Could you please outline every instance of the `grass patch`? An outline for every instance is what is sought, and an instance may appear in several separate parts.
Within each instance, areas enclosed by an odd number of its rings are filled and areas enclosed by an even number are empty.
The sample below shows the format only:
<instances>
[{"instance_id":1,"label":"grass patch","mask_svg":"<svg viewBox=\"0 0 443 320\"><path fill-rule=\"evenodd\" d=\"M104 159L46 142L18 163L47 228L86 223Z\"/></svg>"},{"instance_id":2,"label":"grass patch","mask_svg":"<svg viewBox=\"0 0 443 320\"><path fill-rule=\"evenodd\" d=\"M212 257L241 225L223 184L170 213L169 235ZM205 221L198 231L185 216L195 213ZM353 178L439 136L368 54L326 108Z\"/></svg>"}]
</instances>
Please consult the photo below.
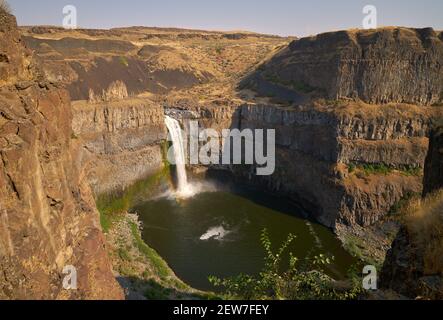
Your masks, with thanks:
<instances>
[{"instance_id":1,"label":"grass patch","mask_svg":"<svg viewBox=\"0 0 443 320\"><path fill-rule=\"evenodd\" d=\"M365 165L361 165L360 168L365 174L366 175L378 174L387 175L393 171L393 168L391 168L383 164L363 164Z\"/></svg>"},{"instance_id":2,"label":"grass patch","mask_svg":"<svg viewBox=\"0 0 443 320\"><path fill-rule=\"evenodd\" d=\"M138 198L148 196L152 193L153 189L170 176L169 165L164 165L164 168L157 173L143 180L137 182L123 191L119 193L104 194L97 197L96 202L97 207L100 213L100 222L105 233L107 233L112 226L113 222L118 221L123 213L127 212L135 203Z\"/></svg>"},{"instance_id":3,"label":"grass patch","mask_svg":"<svg viewBox=\"0 0 443 320\"><path fill-rule=\"evenodd\" d=\"M405 224L409 231L411 236L411 242L419 251L423 252L424 270L427 275L433 275L438 274L443 275L443 189L424 199L420 198L410 201L403 211L405 215Z\"/></svg>"},{"instance_id":4,"label":"grass patch","mask_svg":"<svg viewBox=\"0 0 443 320\"><path fill-rule=\"evenodd\" d=\"M377 268L380 264L381 263L377 263L377 261L372 258L367 256L364 252L365 245L362 239L359 238L355 236L349 235L344 238L343 245L344 249L348 252L354 257L358 259L367 264L377 266Z\"/></svg>"},{"instance_id":5,"label":"grass patch","mask_svg":"<svg viewBox=\"0 0 443 320\"><path fill-rule=\"evenodd\" d=\"M280 79L278 75L272 74L265 74L264 77L267 81L292 89L300 93L303 93L308 94L313 92L317 90L317 88L311 86L301 81L287 81Z\"/></svg>"},{"instance_id":6,"label":"grass patch","mask_svg":"<svg viewBox=\"0 0 443 320\"><path fill-rule=\"evenodd\" d=\"M308 94L313 92L317 89L303 82L297 81L298 82L294 82L291 84L292 88L299 92Z\"/></svg>"},{"instance_id":7,"label":"grass patch","mask_svg":"<svg viewBox=\"0 0 443 320\"><path fill-rule=\"evenodd\" d=\"M170 270L168 266L164 260L160 257L156 251L148 246L143 240L140 235L139 229L137 224L133 222L130 222L130 226L132 235L134 240L134 244L141 253L143 254L152 262L157 274L161 279L165 279L171 276Z\"/></svg>"},{"instance_id":8,"label":"grass patch","mask_svg":"<svg viewBox=\"0 0 443 320\"><path fill-rule=\"evenodd\" d=\"M152 280L150 280L149 283L149 287L150 288L145 291L144 296L149 300L168 300L171 294L174 290L170 288L166 288L164 287Z\"/></svg>"},{"instance_id":9,"label":"grass patch","mask_svg":"<svg viewBox=\"0 0 443 320\"><path fill-rule=\"evenodd\" d=\"M130 66L129 65L127 58L123 56L119 57L119 59L120 63L126 67Z\"/></svg>"},{"instance_id":10,"label":"grass patch","mask_svg":"<svg viewBox=\"0 0 443 320\"><path fill-rule=\"evenodd\" d=\"M128 250L124 248L119 248L117 253L118 253L119 258L124 261L132 261L132 259Z\"/></svg>"},{"instance_id":11,"label":"grass patch","mask_svg":"<svg viewBox=\"0 0 443 320\"><path fill-rule=\"evenodd\" d=\"M414 193L410 192L403 196L401 200L400 200L392 206L388 214L391 216L396 216L398 217L409 204L409 202L413 200L414 199L419 199L421 195L417 193Z\"/></svg>"},{"instance_id":12,"label":"grass patch","mask_svg":"<svg viewBox=\"0 0 443 320\"><path fill-rule=\"evenodd\" d=\"M361 177L373 175L388 175L394 172L398 172L406 176L422 176L423 172L422 168L409 166L397 167L389 166L382 163L374 164L362 164L350 163L348 166L348 173L356 173L358 177Z\"/></svg>"}]
</instances>

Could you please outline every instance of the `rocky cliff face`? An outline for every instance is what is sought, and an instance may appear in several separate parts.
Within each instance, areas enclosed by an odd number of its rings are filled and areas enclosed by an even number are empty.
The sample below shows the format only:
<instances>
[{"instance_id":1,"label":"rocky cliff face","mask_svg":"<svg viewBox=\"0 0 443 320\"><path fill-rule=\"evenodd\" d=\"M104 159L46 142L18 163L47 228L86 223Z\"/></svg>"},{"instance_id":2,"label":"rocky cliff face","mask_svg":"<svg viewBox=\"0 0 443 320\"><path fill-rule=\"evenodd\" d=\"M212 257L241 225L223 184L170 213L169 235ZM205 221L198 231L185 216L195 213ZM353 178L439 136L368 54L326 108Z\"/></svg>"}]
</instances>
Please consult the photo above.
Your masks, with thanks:
<instances>
[{"instance_id":1,"label":"rocky cliff face","mask_svg":"<svg viewBox=\"0 0 443 320\"><path fill-rule=\"evenodd\" d=\"M420 206L411 205L412 212L407 211L406 215L417 216L416 220L409 221L402 227L386 257L381 276L382 287L394 290L406 296L413 298L420 296L429 299L443 299L443 279L441 271L443 265L440 254L433 244L437 243L437 247L441 247L441 243L443 219L443 192L438 192L443 186L443 151L442 126L438 122L434 127L431 134L429 151L426 160L423 196L427 197Z\"/></svg>"},{"instance_id":2,"label":"rocky cliff face","mask_svg":"<svg viewBox=\"0 0 443 320\"><path fill-rule=\"evenodd\" d=\"M425 248L417 247L414 237L407 227L403 227L398 234L387 254L386 259L381 272L380 280L382 288L393 290L405 296L413 299L419 297L423 299L431 299L439 300L443 299L443 278L441 274L435 273L430 273L425 270L425 265L424 256Z\"/></svg>"},{"instance_id":3,"label":"rocky cliff face","mask_svg":"<svg viewBox=\"0 0 443 320\"><path fill-rule=\"evenodd\" d=\"M291 197L299 202L318 220L327 226L334 227L338 224L368 226L379 220L399 201L408 194L421 192L422 187L420 170L424 165L432 116L436 110L404 105L381 106L376 108L363 105L357 107L350 105L341 107L313 106L286 108L269 105L252 105L248 104L230 107L199 107L196 112L200 114L200 126L219 130L224 128L253 129L275 129L277 149L276 160L277 170L272 176L258 177L253 174L254 168L247 169L234 166L230 168L236 176L274 192ZM377 165L382 164L390 169L382 174L353 171L350 166ZM407 174L404 168L417 168L417 174Z\"/></svg>"},{"instance_id":4,"label":"rocky cliff face","mask_svg":"<svg viewBox=\"0 0 443 320\"><path fill-rule=\"evenodd\" d=\"M425 196L439 189L443 188L443 124L440 119L440 123L436 124L434 128L431 133L430 139L429 152L426 161L424 183L424 194Z\"/></svg>"},{"instance_id":5,"label":"rocky cliff face","mask_svg":"<svg viewBox=\"0 0 443 320\"><path fill-rule=\"evenodd\" d=\"M29 52L23 47L14 17L0 11L0 200L0 298L13 299L119 299L124 297L114 277L104 247L104 241L92 195L81 170L73 164L71 144L71 109L68 93L47 82L40 76ZM76 268L78 277L77 290L65 290L62 285L64 268L70 264Z\"/></svg>"},{"instance_id":6,"label":"rocky cliff face","mask_svg":"<svg viewBox=\"0 0 443 320\"><path fill-rule=\"evenodd\" d=\"M331 32L294 41L285 49L263 66L258 74L262 77L289 87L303 94L315 92L319 95L332 99L343 98L358 98L369 103L377 104L390 102L407 103L426 105L442 103L443 97L443 42L440 34L431 29L385 28L386 29Z\"/></svg>"},{"instance_id":7,"label":"rocky cliff face","mask_svg":"<svg viewBox=\"0 0 443 320\"><path fill-rule=\"evenodd\" d=\"M73 120L72 125L78 148L77 160L87 173L87 178L95 194L99 194L120 191L138 180L145 178L163 168L162 143L166 138L167 131L164 122L164 111L161 106L143 99L127 99L119 101L92 104L80 102L73 104Z\"/></svg>"}]
</instances>

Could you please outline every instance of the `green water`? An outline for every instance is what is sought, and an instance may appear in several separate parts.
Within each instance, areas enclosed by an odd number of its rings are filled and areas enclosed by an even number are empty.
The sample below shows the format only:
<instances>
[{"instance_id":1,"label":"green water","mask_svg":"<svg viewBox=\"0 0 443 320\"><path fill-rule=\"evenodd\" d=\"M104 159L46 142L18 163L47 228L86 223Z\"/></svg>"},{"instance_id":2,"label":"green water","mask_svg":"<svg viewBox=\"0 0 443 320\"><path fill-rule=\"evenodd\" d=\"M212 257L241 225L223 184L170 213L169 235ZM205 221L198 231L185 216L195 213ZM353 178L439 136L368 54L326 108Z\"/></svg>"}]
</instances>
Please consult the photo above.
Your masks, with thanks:
<instances>
[{"instance_id":1,"label":"green water","mask_svg":"<svg viewBox=\"0 0 443 320\"><path fill-rule=\"evenodd\" d=\"M302 258L309 254L329 253L335 256L335 262L325 271L336 278L343 278L348 268L357 261L343 250L340 243L329 229L302 218L300 209L283 199L247 190L236 190L236 192L224 191L201 193L191 199L181 201L165 198L154 199L141 204L134 208L144 225L142 236L144 241L161 255L180 278L195 288L205 290L215 290L208 281L208 276L227 277L242 273L257 274L263 266L264 253L260 241L261 231L266 227L274 246L280 245L291 232L298 237L289 249L298 257Z\"/></svg>"}]
</instances>

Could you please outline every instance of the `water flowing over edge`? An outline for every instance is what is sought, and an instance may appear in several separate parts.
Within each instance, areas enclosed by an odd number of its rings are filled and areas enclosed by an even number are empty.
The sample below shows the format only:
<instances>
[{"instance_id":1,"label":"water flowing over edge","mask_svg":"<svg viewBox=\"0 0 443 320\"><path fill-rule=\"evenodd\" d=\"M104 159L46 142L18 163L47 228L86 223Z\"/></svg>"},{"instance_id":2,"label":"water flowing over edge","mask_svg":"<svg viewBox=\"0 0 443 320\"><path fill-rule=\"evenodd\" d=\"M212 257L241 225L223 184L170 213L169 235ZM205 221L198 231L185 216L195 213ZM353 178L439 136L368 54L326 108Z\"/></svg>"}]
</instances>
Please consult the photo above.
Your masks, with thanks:
<instances>
[{"instance_id":1,"label":"water flowing over edge","mask_svg":"<svg viewBox=\"0 0 443 320\"><path fill-rule=\"evenodd\" d=\"M165 116L165 123L168 129L173 144L175 165L176 165L177 177L177 188L173 194L174 198L189 198L194 196L198 192L198 188L194 188L192 184L188 183L188 180L186 170L186 159L184 141L181 127L179 121L168 116Z\"/></svg>"}]
</instances>

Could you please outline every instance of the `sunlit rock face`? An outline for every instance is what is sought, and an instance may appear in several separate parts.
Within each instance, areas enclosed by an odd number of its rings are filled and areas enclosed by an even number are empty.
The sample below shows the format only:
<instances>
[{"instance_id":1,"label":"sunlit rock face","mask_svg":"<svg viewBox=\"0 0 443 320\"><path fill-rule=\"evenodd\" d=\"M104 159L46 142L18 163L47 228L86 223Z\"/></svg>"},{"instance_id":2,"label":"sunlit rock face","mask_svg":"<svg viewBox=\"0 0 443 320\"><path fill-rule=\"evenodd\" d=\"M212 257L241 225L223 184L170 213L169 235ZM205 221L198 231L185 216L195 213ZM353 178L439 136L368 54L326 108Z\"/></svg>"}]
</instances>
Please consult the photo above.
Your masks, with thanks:
<instances>
[{"instance_id":1,"label":"sunlit rock face","mask_svg":"<svg viewBox=\"0 0 443 320\"><path fill-rule=\"evenodd\" d=\"M9 299L122 299L123 294L112 273L92 194L80 168L76 166L72 152L71 108L69 96L65 90L60 89L49 83L41 75L28 50L22 45L14 16L0 12L0 184L0 275L0 298ZM63 286L64 268L69 265L74 266L78 275L77 290L65 290Z\"/></svg>"},{"instance_id":2,"label":"sunlit rock face","mask_svg":"<svg viewBox=\"0 0 443 320\"><path fill-rule=\"evenodd\" d=\"M423 187L421 174L409 175L402 172L402 168L408 167L420 170L424 167L428 146L428 135L436 112L434 108L405 105L375 106L355 105L351 103L339 108L333 108L327 105L317 105L283 108L269 104L243 104L222 107L206 105L188 109L200 115L197 120L202 128L213 128L219 131L226 128L251 129L276 129L276 171L270 176L256 176L254 166L209 166L215 170L229 170L242 182L250 183L256 186L293 199L302 205L312 217L327 226L335 228L337 224L369 226L384 217L396 203L411 193L420 193ZM357 164L381 164L391 167L392 171L386 174L359 175L351 171L350 167Z\"/></svg>"},{"instance_id":3,"label":"sunlit rock face","mask_svg":"<svg viewBox=\"0 0 443 320\"><path fill-rule=\"evenodd\" d=\"M163 167L163 161L162 146L167 137L167 131L164 122L164 110L159 104L153 103L148 100L135 98L130 98L118 101L94 103L78 102L73 103L73 116L72 127L78 149L76 159L87 174L86 178L96 195L121 191L135 182L155 173Z\"/></svg>"},{"instance_id":4,"label":"sunlit rock face","mask_svg":"<svg viewBox=\"0 0 443 320\"><path fill-rule=\"evenodd\" d=\"M441 103L443 99L443 49L442 34L430 28L422 29L398 28L382 28L384 29L331 32L294 41L285 49L263 66L262 77L269 79L278 79L277 82L290 86L304 93L311 91L330 99L343 98L359 98L366 102L375 104L391 102L427 105Z\"/></svg>"}]
</instances>

